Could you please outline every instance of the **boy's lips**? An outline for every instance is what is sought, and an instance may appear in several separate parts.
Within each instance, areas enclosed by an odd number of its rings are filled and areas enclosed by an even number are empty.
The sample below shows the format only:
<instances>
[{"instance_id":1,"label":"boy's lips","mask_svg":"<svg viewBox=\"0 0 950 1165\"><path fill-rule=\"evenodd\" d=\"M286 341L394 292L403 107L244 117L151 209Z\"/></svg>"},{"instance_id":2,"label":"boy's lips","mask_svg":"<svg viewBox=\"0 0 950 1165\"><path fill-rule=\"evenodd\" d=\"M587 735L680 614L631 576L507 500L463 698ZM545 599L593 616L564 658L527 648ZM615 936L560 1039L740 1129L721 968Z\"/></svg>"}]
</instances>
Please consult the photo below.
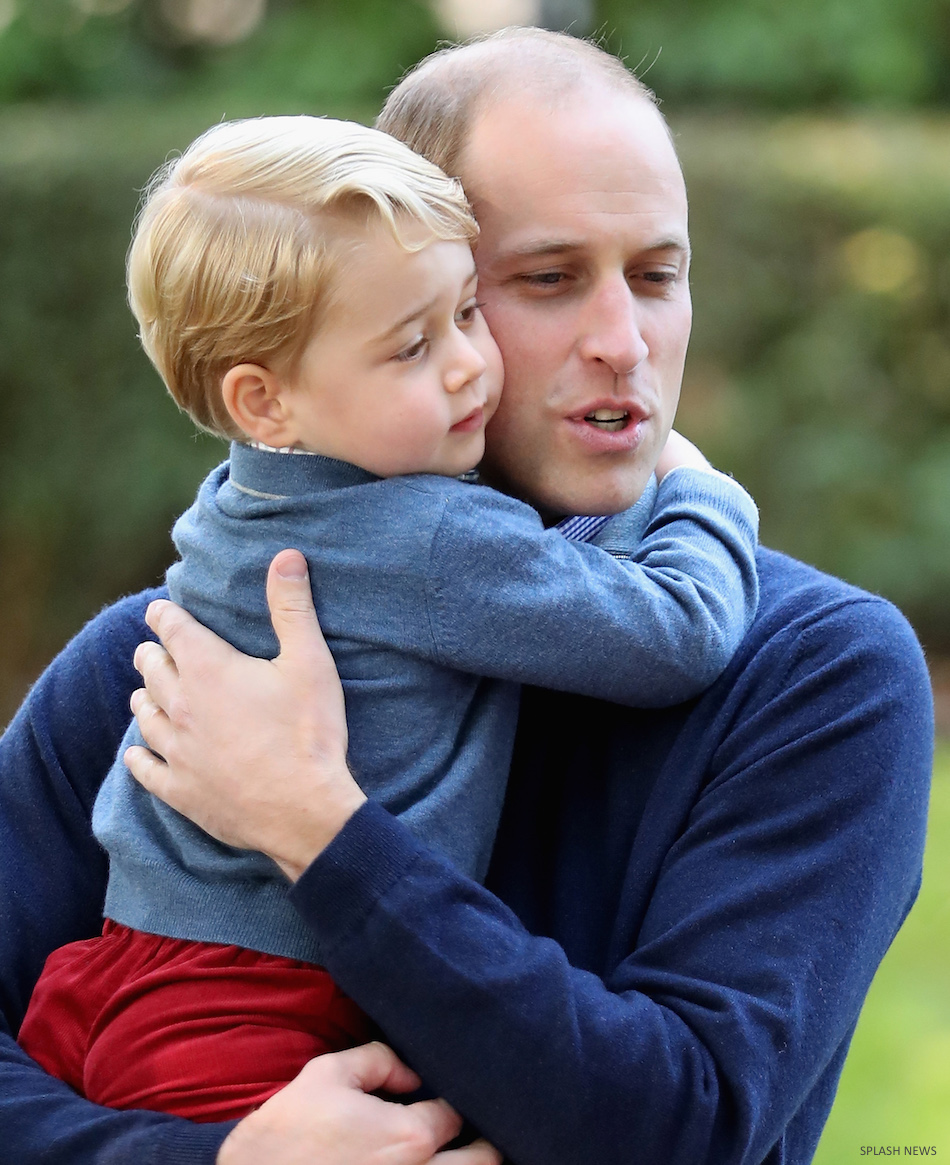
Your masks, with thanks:
<instances>
[{"instance_id":1,"label":"boy's lips","mask_svg":"<svg viewBox=\"0 0 950 1165\"><path fill-rule=\"evenodd\" d=\"M450 427L450 431L457 433L465 433L475 431L484 426L484 406L478 406L458 422Z\"/></svg>"}]
</instances>

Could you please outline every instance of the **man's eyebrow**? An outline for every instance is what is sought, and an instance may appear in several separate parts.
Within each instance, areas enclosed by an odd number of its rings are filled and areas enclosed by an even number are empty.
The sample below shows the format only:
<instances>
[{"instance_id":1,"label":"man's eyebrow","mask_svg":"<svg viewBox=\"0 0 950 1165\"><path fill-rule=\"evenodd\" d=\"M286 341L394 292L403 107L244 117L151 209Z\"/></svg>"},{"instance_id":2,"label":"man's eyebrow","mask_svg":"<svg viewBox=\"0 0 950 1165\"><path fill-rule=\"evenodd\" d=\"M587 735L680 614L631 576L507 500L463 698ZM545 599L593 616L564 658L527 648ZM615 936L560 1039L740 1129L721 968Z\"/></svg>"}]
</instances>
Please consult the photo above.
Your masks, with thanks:
<instances>
[{"instance_id":1,"label":"man's eyebrow","mask_svg":"<svg viewBox=\"0 0 950 1165\"><path fill-rule=\"evenodd\" d=\"M644 250L648 253L658 251L671 251L678 252L687 257L690 255L690 245L687 241L679 237L670 237L657 242Z\"/></svg>"},{"instance_id":2,"label":"man's eyebrow","mask_svg":"<svg viewBox=\"0 0 950 1165\"><path fill-rule=\"evenodd\" d=\"M523 245L506 250L505 258L524 258L541 257L551 254L557 254L579 249L580 244L573 241L548 240L534 243L530 242Z\"/></svg>"},{"instance_id":3,"label":"man's eyebrow","mask_svg":"<svg viewBox=\"0 0 950 1165\"><path fill-rule=\"evenodd\" d=\"M565 254L584 249L584 242L579 240L565 239L554 239L535 242L528 242L521 246L516 246L506 250L501 257L503 261L511 261ZM664 251L678 252L688 257L690 253L689 244L681 238L671 236L648 244L640 249L640 253L645 254Z\"/></svg>"}]
</instances>

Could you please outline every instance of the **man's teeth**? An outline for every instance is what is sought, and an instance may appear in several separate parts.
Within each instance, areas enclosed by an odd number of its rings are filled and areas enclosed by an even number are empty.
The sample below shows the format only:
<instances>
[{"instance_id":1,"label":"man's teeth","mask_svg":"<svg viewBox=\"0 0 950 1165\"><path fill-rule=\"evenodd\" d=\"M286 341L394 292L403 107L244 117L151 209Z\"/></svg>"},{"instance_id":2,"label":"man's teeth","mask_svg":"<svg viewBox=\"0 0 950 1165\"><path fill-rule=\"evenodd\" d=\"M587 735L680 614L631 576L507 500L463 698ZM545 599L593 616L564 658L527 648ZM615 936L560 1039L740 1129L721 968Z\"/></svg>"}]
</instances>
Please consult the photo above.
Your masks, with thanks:
<instances>
[{"instance_id":1,"label":"man's teeth","mask_svg":"<svg viewBox=\"0 0 950 1165\"><path fill-rule=\"evenodd\" d=\"M585 420L593 423L604 431L618 431L624 428L628 418L628 412L621 410L598 409L585 416Z\"/></svg>"}]
</instances>

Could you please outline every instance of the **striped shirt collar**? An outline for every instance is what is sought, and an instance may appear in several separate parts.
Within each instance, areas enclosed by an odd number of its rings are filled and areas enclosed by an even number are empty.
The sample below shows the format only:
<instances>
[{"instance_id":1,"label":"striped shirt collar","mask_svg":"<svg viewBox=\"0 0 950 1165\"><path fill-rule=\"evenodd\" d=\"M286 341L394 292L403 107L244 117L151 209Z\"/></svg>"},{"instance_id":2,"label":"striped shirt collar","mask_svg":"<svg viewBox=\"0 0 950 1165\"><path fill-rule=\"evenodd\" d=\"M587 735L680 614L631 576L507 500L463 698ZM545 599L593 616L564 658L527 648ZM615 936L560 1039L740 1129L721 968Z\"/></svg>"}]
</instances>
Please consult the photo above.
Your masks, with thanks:
<instances>
[{"instance_id":1,"label":"striped shirt collar","mask_svg":"<svg viewBox=\"0 0 950 1165\"><path fill-rule=\"evenodd\" d=\"M259 441L252 440L241 442L254 449L265 452L279 454L287 454L311 456L319 456L312 451L299 448L294 446L276 447L271 446Z\"/></svg>"},{"instance_id":2,"label":"striped shirt collar","mask_svg":"<svg viewBox=\"0 0 950 1165\"><path fill-rule=\"evenodd\" d=\"M553 526L563 537L569 540L588 542L592 540L607 523L612 515L582 515L564 518Z\"/></svg>"}]
</instances>

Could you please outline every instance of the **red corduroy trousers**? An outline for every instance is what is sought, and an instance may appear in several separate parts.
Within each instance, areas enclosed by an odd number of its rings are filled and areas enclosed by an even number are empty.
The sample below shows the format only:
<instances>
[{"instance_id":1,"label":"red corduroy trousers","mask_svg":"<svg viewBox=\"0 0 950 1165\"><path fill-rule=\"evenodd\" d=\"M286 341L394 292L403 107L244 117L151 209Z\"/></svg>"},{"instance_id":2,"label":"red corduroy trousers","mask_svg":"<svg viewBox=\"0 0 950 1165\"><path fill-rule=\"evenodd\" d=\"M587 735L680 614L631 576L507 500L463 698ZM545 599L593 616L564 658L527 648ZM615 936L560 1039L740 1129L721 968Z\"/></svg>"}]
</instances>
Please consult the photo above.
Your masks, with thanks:
<instances>
[{"instance_id":1,"label":"red corduroy trousers","mask_svg":"<svg viewBox=\"0 0 950 1165\"><path fill-rule=\"evenodd\" d=\"M289 1082L310 1058L365 1042L378 1034L365 1014L337 988L327 971L312 964L230 946L185 941L146 934L107 920L101 937L64 946L50 955L35 989L17 1040L45 1069L91 1101L118 1109L140 1108L176 1114L200 1122L241 1118Z\"/></svg>"}]
</instances>

